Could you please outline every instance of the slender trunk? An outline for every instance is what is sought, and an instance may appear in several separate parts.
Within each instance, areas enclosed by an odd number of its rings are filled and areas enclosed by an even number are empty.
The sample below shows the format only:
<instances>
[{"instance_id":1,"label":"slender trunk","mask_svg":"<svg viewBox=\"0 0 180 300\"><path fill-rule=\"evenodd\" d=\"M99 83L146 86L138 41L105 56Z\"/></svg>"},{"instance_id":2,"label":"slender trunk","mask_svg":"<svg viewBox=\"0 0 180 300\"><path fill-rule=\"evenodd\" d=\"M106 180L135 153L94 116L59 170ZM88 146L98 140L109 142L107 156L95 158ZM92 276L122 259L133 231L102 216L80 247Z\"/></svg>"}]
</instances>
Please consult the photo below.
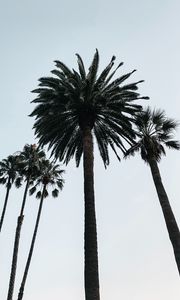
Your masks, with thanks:
<instances>
[{"instance_id":1,"label":"slender trunk","mask_svg":"<svg viewBox=\"0 0 180 300\"><path fill-rule=\"evenodd\" d=\"M152 175L157 192L160 203L163 213L166 225L173 248L176 262L179 273L180 275L180 232L174 215L169 202L168 197L164 188L158 166L157 162L154 160L150 160L149 163L151 169Z\"/></svg>"},{"instance_id":2,"label":"slender trunk","mask_svg":"<svg viewBox=\"0 0 180 300\"><path fill-rule=\"evenodd\" d=\"M19 291L18 298L18 300L21 300L23 298L24 290L25 285L29 269L33 252L34 247L37 233L40 219L42 208L44 196L44 193L46 189L46 183L43 188L43 190L39 206L37 217L36 221L33 235L29 252L28 257L25 268L24 272L23 277Z\"/></svg>"},{"instance_id":3,"label":"slender trunk","mask_svg":"<svg viewBox=\"0 0 180 300\"><path fill-rule=\"evenodd\" d=\"M97 240L96 219L95 210L94 187L94 173L93 169L94 165L93 148L93 142L91 130L88 126L82 131L83 137L83 150L84 156L83 154L84 172L84 185L85 207L85 224L84 239L85 269L84 273L85 277L85 296L86 300L100 300L99 287L98 262Z\"/></svg>"},{"instance_id":4,"label":"slender trunk","mask_svg":"<svg viewBox=\"0 0 180 300\"><path fill-rule=\"evenodd\" d=\"M7 186L5 199L2 213L0 221L0 233L2 228L2 227L5 214L8 201L9 193L11 187L10 183L11 179L9 175Z\"/></svg>"},{"instance_id":5,"label":"slender trunk","mask_svg":"<svg viewBox=\"0 0 180 300\"><path fill-rule=\"evenodd\" d=\"M29 186L30 176L27 179L26 185L24 193L23 200L21 208L20 214L17 220L17 225L16 229L14 245L12 262L11 267L11 272L10 276L8 293L7 300L12 300L13 296L15 281L17 265L18 256L19 244L20 237L22 224L24 216L23 214L27 196L27 194Z\"/></svg>"}]
</instances>

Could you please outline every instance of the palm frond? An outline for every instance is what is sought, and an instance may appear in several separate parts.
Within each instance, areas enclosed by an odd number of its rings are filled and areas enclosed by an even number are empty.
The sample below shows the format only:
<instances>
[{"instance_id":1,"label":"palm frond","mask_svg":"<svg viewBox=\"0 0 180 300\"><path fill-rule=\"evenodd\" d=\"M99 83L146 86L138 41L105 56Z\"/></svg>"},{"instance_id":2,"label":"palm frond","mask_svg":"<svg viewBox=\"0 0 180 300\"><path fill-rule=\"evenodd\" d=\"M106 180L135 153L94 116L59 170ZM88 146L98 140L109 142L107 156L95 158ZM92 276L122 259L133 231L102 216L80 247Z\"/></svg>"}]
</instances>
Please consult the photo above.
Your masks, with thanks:
<instances>
[{"instance_id":1,"label":"palm frond","mask_svg":"<svg viewBox=\"0 0 180 300\"><path fill-rule=\"evenodd\" d=\"M73 77L73 74L69 68L62 62L58 60L55 60L56 65L59 69L60 68L67 78L69 78Z\"/></svg>"},{"instance_id":2,"label":"palm frond","mask_svg":"<svg viewBox=\"0 0 180 300\"><path fill-rule=\"evenodd\" d=\"M4 184L2 185L6 184L7 180L7 177L4 177L0 178L0 184Z\"/></svg>"},{"instance_id":3,"label":"palm frond","mask_svg":"<svg viewBox=\"0 0 180 300\"><path fill-rule=\"evenodd\" d=\"M110 62L107 66L102 72L98 78L95 85L95 88L100 87L101 87L102 83L104 86L104 83L106 79L114 64L114 62L116 58L115 56L112 56L112 58ZM113 74L111 77L112 79ZM109 81L110 80L106 81L109 82Z\"/></svg>"},{"instance_id":4,"label":"palm frond","mask_svg":"<svg viewBox=\"0 0 180 300\"><path fill-rule=\"evenodd\" d=\"M117 71L124 63L122 62L120 63L119 64L116 68L108 77L105 81L105 84L103 85L107 86L107 85L111 80L114 76Z\"/></svg>"},{"instance_id":5,"label":"palm frond","mask_svg":"<svg viewBox=\"0 0 180 300\"><path fill-rule=\"evenodd\" d=\"M58 189L54 189L52 192L52 196L55 198L56 196L57 198L59 194L59 190Z\"/></svg>"},{"instance_id":6,"label":"palm frond","mask_svg":"<svg viewBox=\"0 0 180 300\"><path fill-rule=\"evenodd\" d=\"M37 200L38 199L41 199L42 194L41 191L38 191L36 195Z\"/></svg>"},{"instance_id":7,"label":"palm frond","mask_svg":"<svg viewBox=\"0 0 180 300\"><path fill-rule=\"evenodd\" d=\"M168 118L169 119L164 120L162 127L163 132L168 133L174 130L176 130L179 125L179 122L176 121L172 119Z\"/></svg>"},{"instance_id":8,"label":"palm frond","mask_svg":"<svg viewBox=\"0 0 180 300\"><path fill-rule=\"evenodd\" d=\"M44 198L48 197L49 193L48 193L47 189L45 189L44 194Z\"/></svg>"},{"instance_id":9,"label":"palm frond","mask_svg":"<svg viewBox=\"0 0 180 300\"><path fill-rule=\"evenodd\" d=\"M89 73L87 74L87 78L90 83L91 87L93 85L96 79L98 69L99 63L99 54L97 49L96 48L96 52L95 52L93 60L89 68Z\"/></svg>"},{"instance_id":10,"label":"palm frond","mask_svg":"<svg viewBox=\"0 0 180 300\"><path fill-rule=\"evenodd\" d=\"M80 55L76 53L77 59L79 70L79 71L81 75L82 80L85 80L86 76L86 73L83 61Z\"/></svg>"},{"instance_id":11,"label":"palm frond","mask_svg":"<svg viewBox=\"0 0 180 300\"><path fill-rule=\"evenodd\" d=\"M34 194L36 191L36 186L34 186L30 189L29 190L29 194L30 196Z\"/></svg>"},{"instance_id":12,"label":"palm frond","mask_svg":"<svg viewBox=\"0 0 180 300\"><path fill-rule=\"evenodd\" d=\"M180 150L180 142L178 141L172 140L168 140L170 141L165 142L165 144L168 148L176 150Z\"/></svg>"},{"instance_id":13,"label":"palm frond","mask_svg":"<svg viewBox=\"0 0 180 300\"><path fill-rule=\"evenodd\" d=\"M20 188L22 185L22 179L23 181L22 175L21 177L17 177L15 181L15 184L16 188Z\"/></svg>"},{"instance_id":14,"label":"palm frond","mask_svg":"<svg viewBox=\"0 0 180 300\"><path fill-rule=\"evenodd\" d=\"M136 153L136 152L140 151L141 147L141 142L137 142L125 152L124 157L124 158L128 158L135 155Z\"/></svg>"}]
</instances>

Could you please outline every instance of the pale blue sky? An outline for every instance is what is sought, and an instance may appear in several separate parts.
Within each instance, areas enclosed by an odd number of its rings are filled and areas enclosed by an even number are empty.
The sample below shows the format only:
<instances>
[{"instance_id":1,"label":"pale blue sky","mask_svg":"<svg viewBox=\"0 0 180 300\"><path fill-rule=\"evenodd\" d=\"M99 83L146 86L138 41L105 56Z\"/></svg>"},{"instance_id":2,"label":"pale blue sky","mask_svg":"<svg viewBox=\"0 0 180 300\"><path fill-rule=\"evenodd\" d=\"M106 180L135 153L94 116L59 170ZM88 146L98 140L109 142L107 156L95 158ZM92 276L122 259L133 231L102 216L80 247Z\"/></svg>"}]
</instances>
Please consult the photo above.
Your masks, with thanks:
<instances>
[{"instance_id":1,"label":"pale blue sky","mask_svg":"<svg viewBox=\"0 0 180 300\"><path fill-rule=\"evenodd\" d=\"M53 60L60 59L70 67L76 67L75 52L80 53L88 67L96 48L99 49L101 61L100 68L106 65L114 53L118 61L125 61L120 73L138 69L131 80L146 79L140 88L140 92L151 97L148 105L164 108L169 116L180 120L180 94L179 90L180 68L180 36L179 32L180 22L180 2L175 0L143 1L144 0L110 1L54 1L0 0L0 30L1 44L0 67L1 101L0 135L1 141L0 159L22 148L25 143L33 143L33 119L27 117L34 107L30 102L34 97L29 92L36 87L38 78L49 74L54 67ZM179 277L162 215L148 167L138 157L119 164L113 155L108 170L104 170L99 154L95 150L95 181L98 233L101 300L179 300L180 296ZM32 263L25 293L24 300L79 300L84 299L83 280L83 189L82 166L77 170L72 161L66 170L66 185L58 200L48 198L45 203ZM22 190L17 191L13 190L1 238L0 257L0 299L6 299L16 218L20 205ZM168 152L167 158L164 158L160 166L165 185L178 222L180 225L180 194L179 189L180 153ZM28 201L25 217L18 269L18 277L15 293L15 299L21 278L35 218L38 202L32 197ZM4 191L1 187L1 200L4 196Z\"/></svg>"}]
</instances>

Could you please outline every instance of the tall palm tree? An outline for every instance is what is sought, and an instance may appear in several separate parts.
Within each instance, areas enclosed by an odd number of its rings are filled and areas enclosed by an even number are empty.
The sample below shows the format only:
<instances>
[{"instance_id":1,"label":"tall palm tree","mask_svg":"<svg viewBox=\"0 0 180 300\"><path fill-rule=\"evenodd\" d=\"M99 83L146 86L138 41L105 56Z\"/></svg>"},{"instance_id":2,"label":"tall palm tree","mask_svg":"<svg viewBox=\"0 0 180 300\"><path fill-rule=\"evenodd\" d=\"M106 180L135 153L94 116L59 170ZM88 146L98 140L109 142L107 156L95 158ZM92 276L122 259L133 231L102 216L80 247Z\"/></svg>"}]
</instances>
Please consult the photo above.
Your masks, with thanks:
<instances>
[{"instance_id":1,"label":"tall palm tree","mask_svg":"<svg viewBox=\"0 0 180 300\"><path fill-rule=\"evenodd\" d=\"M114 146L118 146L124 153L126 151L122 141L132 141L135 136L131 123L133 115L141 109L141 105L135 104L136 100L147 98L148 97L142 97L136 92L138 85L141 81L130 84L124 84L124 81L130 77L136 70L112 80L115 73L123 63L120 63L115 70L111 72L115 59L114 55L110 62L98 77L99 54L97 49L87 74L82 59L77 53L77 59L79 71L71 70L61 61L55 61L57 68L51 72L56 76L54 77L44 77L40 78L39 88L33 91L38 94L37 98L31 102L38 104L30 116L37 117L34 126L36 135L41 146L48 144L53 156L67 164L74 156L78 167L83 152L84 182L85 214L84 250L85 252L85 290L86 300L100 300L99 291L98 259L97 248L97 238L95 208L94 189L94 177L93 136L95 136L105 168L109 163L108 145L120 159Z\"/></svg>"},{"instance_id":2,"label":"tall palm tree","mask_svg":"<svg viewBox=\"0 0 180 300\"><path fill-rule=\"evenodd\" d=\"M20 176L18 172L20 167L20 163L19 156L17 155L10 155L6 158L8 159L3 159L0 163L0 184L6 184L6 193L3 208L0 220L0 233L1 231L7 206L9 195L9 193L13 183L15 183L15 185L18 189L21 185L22 176Z\"/></svg>"},{"instance_id":3,"label":"tall palm tree","mask_svg":"<svg viewBox=\"0 0 180 300\"><path fill-rule=\"evenodd\" d=\"M24 290L25 285L29 269L32 256L36 238L37 233L41 214L43 203L45 198L49 195L48 191L48 187L51 186L53 187L52 194L53 197L58 197L59 191L63 189L64 180L62 179L62 175L64 171L59 168L59 166L54 163L53 163L48 160L43 160L40 165L41 165L40 170L40 175L37 179L34 186L29 190L30 194L31 195L35 193L39 185L41 186L41 190L39 190L36 194L36 198L40 199L39 207L37 216L34 230L30 248L25 268L18 296L18 300L20 300L23 298Z\"/></svg>"},{"instance_id":4,"label":"tall palm tree","mask_svg":"<svg viewBox=\"0 0 180 300\"><path fill-rule=\"evenodd\" d=\"M161 159L162 155L166 154L165 150L165 146L170 149L180 150L180 145L179 141L174 140L173 137L174 131L176 130L178 123L172 119L166 117L164 111L160 110L152 110L148 107L147 109L142 112L138 113L135 120L135 124L137 128L137 133L140 139L127 151L126 156L134 155L136 152L140 152L142 159L149 165L160 203L168 232L174 251L175 258L179 273L180 273L180 232L167 195L161 177L158 165Z\"/></svg>"},{"instance_id":5,"label":"tall palm tree","mask_svg":"<svg viewBox=\"0 0 180 300\"><path fill-rule=\"evenodd\" d=\"M21 206L20 213L17 220L17 224L15 236L13 253L11 269L9 284L7 300L12 300L14 288L16 274L19 244L20 237L22 224L24 216L24 212L27 196L28 190L31 183L36 179L39 174L39 163L41 159L45 157L45 155L44 151L37 148L35 144L33 145L27 145L29 144L25 145L23 150L20 154L19 156L21 160L22 166L20 173L25 179L26 184L25 187L22 204Z\"/></svg>"}]
</instances>

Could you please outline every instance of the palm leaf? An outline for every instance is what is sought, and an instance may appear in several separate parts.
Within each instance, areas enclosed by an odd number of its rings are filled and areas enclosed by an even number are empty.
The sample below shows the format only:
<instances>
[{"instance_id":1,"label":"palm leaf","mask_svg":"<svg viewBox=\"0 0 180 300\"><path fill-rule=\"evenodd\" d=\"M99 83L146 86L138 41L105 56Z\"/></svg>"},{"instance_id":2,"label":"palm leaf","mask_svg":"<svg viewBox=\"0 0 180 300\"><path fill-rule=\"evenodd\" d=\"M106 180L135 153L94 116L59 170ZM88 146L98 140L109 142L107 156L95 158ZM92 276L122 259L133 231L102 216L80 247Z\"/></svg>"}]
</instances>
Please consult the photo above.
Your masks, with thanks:
<instances>
[{"instance_id":1,"label":"palm leaf","mask_svg":"<svg viewBox=\"0 0 180 300\"><path fill-rule=\"evenodd\" d=\"M38 199L41 199L42 194L41 191L38 191L36 195L37 200Z\"/></svg>"},{"instance_id":2,"label":"palm leaf","mask_svg":"<svg viewBox=\"0 0 180 300\"><path fill-rule=\"evenodd\" d=\"M57 198L59 194L59 190L58 189L54 189L52 192L52 196L55 198L56 196Z\"/></svg>"},{"instance_id":3,"label":"palm leaf","mask_svg":"<svg viewBox=\"0 0 180 300\"><path fill-rule=\"evenodd\" d=\"M80 55L76 53L76 55L78 59L77 59L80 75L81 73L81 77L84 81L86 77L86 74L84 64L82 59Z\"/></svg>"},{"instance_id":4,"label":"palm leaf","mask_svg":"<svg viewBox=\"0 0 180 300\"><path fill-rule=\"evenodd\" d=\"M36 191L36 186L34 186L30 189L29 190L29 194L30 196L34 194Z\"/></svg>"},{"instance_id":5,"label":"palm leaf","mask_svg":"<svg viewBox=\"0 0 180 300\"><path fill-rule=\"evenodd\" d=\"M170 141L165 142L165 144L168 148L178 150L180 150L180 142L178 141L172 140L168 140Z\"/></svg>"}]
</instances>

